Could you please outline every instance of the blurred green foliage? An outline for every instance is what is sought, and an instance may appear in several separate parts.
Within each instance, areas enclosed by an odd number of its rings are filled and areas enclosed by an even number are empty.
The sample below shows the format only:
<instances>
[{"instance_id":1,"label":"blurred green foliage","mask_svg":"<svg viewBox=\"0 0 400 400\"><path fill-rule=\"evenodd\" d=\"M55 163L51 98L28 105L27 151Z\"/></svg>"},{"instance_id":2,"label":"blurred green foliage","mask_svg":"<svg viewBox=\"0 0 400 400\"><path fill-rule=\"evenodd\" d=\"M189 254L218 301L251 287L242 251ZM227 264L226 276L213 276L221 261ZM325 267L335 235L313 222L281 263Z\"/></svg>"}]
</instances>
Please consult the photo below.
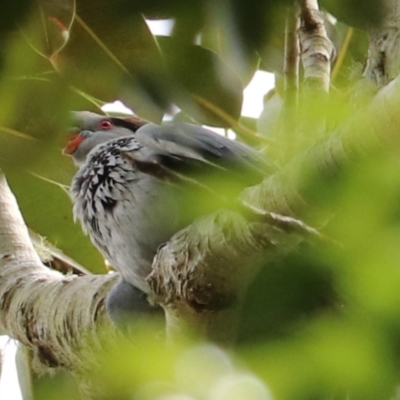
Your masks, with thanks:
<instances>
[{"instance_id":1,"label":"blurred green foliage","mask_svg":"<svg viewBox=\"0 0 400 400\"><path fill-rule=\"evenodd\" d=\"M71 161L61 156L70 109L97 109L106 102L121 98L141 117L157 121L175 104L200 123L228 126L239 120L243 89L259 66L269 71L281 74L286 1L152 1L26 0L18 2L7 0L1 4L5 17L0 29L0 166L5 171L29 226L93 272L104 272L103 261L72 220L71 205L66 192L74 171ZM193 343L183 343L174 350L165 350L159 327L137 327L132 341L114 344L101 368L91 378L96 386L104 388L101 399L196 399L361 400L394 399L399 380L400 318L400 159L396 151L377 148L326 183L306 177L309 195L318 203L317 216L327 217L324 232L333 243L305 243L262 270L249 290L242 308L236 357L212 346L193 347ZM329 127L333 129L349 120L357 106L348 95L358 64L366 59L366 34L356 30L335 79L335 89L326 107ZM350 26L361 28L377 22L380 12L380 2L328 1L321 3L340 20L329 28L339 53ZM61 376L36 382L36 399L76 398L77 390L67 378ZM143 18L173 18L175 23L171 38L153 38ZM319 140L307 132L307 144ZM321 113L321 104L314 104L314 109Z\"/></svg>"}]
</instances>

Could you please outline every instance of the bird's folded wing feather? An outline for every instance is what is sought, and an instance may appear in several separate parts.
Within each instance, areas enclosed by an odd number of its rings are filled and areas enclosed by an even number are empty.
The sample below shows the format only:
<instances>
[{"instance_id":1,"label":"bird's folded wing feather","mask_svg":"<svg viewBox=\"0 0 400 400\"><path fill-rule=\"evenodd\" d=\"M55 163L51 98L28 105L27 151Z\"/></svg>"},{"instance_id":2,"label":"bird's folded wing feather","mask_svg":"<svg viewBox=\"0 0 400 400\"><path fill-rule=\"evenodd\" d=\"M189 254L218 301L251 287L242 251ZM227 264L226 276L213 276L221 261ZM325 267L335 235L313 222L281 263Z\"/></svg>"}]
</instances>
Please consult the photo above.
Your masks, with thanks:
<instances>
[{"instance_id":1,"label":"bird's folded wing feather","mask_svg":"<svg viewBox=\"0 0 400 400\"><path fill-rule=\"evenodd\" d=\"M139 171L168 183L169 184L176 184L181 185L183 184L190 187L203 190L212 194L213 196L222 197L218 192L208 185L206 181L197 179L189 174L182 173L177 170L172 168L168 165L156 158L152 159L144 158L137 152L122 152L121 156L129 162Z\"/></svg>"},{"instance_id":2,"label":"bird's folded wing feather","mask_svg":"<svg viewBox=\"0 0 400 400\"><path fill-rule=\"evenodd\" d=\"M271 173L272 165L267 158L255 150L239 142L231 140L201 127L184 123L170 123L160 126L149 123L136 131L136 140L144 146L153 150L158 157L160 162L172 169L183 171L190 171L202 169L206 171L210 168L220 172L224 170L233 174L245 175L258 181Z\"/></svg>"}]
</instances>

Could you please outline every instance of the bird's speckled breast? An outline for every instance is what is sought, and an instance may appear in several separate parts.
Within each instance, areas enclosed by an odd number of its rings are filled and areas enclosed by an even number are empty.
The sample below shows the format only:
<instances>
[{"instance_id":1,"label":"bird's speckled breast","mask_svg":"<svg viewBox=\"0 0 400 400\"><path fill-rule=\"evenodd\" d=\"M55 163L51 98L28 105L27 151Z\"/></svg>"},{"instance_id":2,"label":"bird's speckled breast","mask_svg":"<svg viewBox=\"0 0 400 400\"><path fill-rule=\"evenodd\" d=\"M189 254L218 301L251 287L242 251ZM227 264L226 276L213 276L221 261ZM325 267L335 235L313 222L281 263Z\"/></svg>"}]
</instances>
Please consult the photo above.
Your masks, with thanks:
<instances>
[{"instance_id":1,"label":"bird's speckled breast","mask_svg":"<svg viewBox=\"0 0 400 400\"><path fill-rule=\"evenodd\" d=\"M95 147L88 156L87 162L82 166L73 180L71 191L71 196L74 203L74 219L80 221L84 230L103 254L120 273L125 280L146 292L147 286L144 279L150 271L152 260L158 246L167 240L179 227L179 211L174 200L174 189L168 187L162 182L136 170L135 166L122 154L126 152L140 152L144 150L137 142L134 137L123 137Z\"/></svg>"},{"instance_id":2,"label":"bird's speckled breast","mask_svg":"<svg viewBox=\"0 0 400 400\"><path fill-rule=\"evenodd\" d=\"M125 189L124 187L130 182L135 180L135 169L120 155L124 152L137 151L142 147L137 142L134 137L123 137L97 146L89 153L87 161L80 169L73 180L71 188L71 196L74 203L74 217L82 222L85 231L89 230L101 236L102 233L97 229L96 222L97 218L105 213L112 211Z\"/></svg>"}]
</instances>

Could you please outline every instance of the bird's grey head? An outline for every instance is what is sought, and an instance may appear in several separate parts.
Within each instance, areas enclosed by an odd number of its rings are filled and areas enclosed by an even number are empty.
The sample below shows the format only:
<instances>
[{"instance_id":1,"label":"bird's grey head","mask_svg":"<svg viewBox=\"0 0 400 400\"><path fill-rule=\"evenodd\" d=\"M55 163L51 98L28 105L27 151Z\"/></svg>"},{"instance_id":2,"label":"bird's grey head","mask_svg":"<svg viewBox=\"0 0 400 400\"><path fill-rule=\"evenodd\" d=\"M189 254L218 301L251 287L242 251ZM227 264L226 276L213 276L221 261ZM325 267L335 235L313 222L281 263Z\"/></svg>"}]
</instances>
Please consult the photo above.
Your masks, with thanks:
<instances>
[{"instance_id":1,"label":"bird's grey head","mask_svg":"<svg viewBox=\"0 0 400 400\"><path fill-rule=\"evenodd\" d=\"M127 118L117 118L104 116L88 111L72 112L73 126L70 130L72 135L72 139L64 149L63 153L71 156L78 167L84 164L87 156L92 149L101 144L116 138L133 135L135 131L147 122L135 117Z\"/></svg>"}]
</instances>

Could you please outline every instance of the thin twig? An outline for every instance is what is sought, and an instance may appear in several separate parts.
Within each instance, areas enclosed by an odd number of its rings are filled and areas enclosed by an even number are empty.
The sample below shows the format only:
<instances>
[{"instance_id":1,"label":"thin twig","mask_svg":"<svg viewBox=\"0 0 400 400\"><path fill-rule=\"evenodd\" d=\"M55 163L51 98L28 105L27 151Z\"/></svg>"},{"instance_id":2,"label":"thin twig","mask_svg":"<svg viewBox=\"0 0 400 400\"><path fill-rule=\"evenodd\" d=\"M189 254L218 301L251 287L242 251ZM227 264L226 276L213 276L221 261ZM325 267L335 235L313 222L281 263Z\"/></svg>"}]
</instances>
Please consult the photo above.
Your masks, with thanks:
<instances>
[{"instance_id":1,"label":"thin twig","mask_svg":"<svg viewBox=\"0 0 400 400\"><path fill-rule=\"evenodd\" d=\"M354 34L354 29L353 27L349 27L347 31L345 39L338 55L333 69L331 77L331 81L334 82L339 73L340 70L343 64L345 57L347 53L352 39Z\"/></svg>"},{"instance_id":2,"label":"thin twig","mask_svg":"<svg viewBox=\"0 0 400 400\"><path fill-rule=\"evenodd\" d=\"M285 45L284 68L284 102L281 115L280 124L280 132L281 140L284 144L283 148L284 152L283 157L288 159L292 155L294 144L294 139L296 135L298 99L299 77L299 55L300 51L298 34L299 20L297 15L297 11L293 8L289 8L287 12L285 32Z\"/></svg>"},{"instance_id":3,"label":"thin twig","mask_svg":"<svg viewBox=\"0 0 400 400\"><path fill-rule=\"evenodd\" d=\"M328 37L324 24L323 14L320 12L317 0L299 0L301 11L300 15L301 21L300 33L301 57L304 70L304 83L306 88L310 88L314 91L317 90L325 92L329 92L330 80L330 74L331 70L330 65L331 61L335 54L334 46Z\"/></svg>"}]
</instances>

